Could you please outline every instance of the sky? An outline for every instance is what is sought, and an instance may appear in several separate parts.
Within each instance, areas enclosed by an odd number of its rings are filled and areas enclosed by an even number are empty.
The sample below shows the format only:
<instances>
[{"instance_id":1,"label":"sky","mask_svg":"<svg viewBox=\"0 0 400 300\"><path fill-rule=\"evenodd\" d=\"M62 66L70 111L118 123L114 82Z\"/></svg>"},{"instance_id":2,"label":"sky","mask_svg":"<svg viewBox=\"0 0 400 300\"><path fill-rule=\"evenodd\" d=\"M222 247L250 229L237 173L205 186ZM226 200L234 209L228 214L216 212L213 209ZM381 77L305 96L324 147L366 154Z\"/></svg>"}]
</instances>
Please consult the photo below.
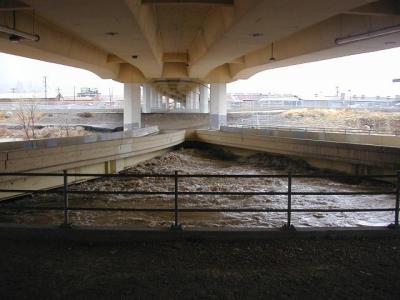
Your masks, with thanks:
<instances>
[{"instance_id":1,"label":"sky","mask_svg":"<svg viewBox=\"0 0 400 300\"><path fill-rule=\"evenodd\" d=\"M316 95L335 95L337 86L341 92L350 93L354 95L381 96L389 96L400 95L400 83L392 83L393 78L400 78L400 47L387 50L298 65L265 71L261 72L246 80L241 80L228 84L228 92L247 92L281 94L293 94L302 97L310 97ZM33 95L44 92L43 76L47 77L49 96L56 94L59 87L63 95L72 95L74 86L78 92L81 87L97 87L103 95L107 95L111 92L115 95L123 95L123 84L110 80L103 80L96 75L88 71L71 67L0 53L0 94L10 93L12 88L17 88Z\"/></svg>"}]
</instances>

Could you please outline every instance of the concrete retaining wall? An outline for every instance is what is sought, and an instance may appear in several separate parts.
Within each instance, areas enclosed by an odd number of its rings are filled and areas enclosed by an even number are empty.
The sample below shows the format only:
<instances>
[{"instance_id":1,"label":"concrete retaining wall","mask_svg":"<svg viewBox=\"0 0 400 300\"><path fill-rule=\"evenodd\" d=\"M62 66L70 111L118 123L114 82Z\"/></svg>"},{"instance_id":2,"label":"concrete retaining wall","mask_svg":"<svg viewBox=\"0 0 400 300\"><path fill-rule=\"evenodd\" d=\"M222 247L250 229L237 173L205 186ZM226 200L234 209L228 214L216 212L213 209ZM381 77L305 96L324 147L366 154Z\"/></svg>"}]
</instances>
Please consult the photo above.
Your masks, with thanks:
<instances>
[{"instance_id":1,"label":"concrete retaining wall","mask_svg":"<svg viewBox=\"0 0 400 300\"><path fill-rule=\"evenodd\" d=\"M236 129L236 132L231 132L200 130L197 131L197 139L202 142L224 146L265 152L290 156L304 159L314 167L344 172L351 174L362 175L393 174L395 170L400 169L400 148L387 146L364 145L326 141L316 141L304 139L280 137L265 136L257 134L256 129Z\"/></svg>"},{"instance_id":2,"label":"concrete retaining wall","mask_svg":"<svg viewBox=\"0 0 400 300\"><path fill-rule=\"evenodd\" d=\"M267 136L273 137L292 138L319 141L327 141L343 143L386 146L400 147L400 136L369 134L349 134L329 132L306 131L302 130L267 129L245 128L239 128L226 126L222 126L220 130L223 132L238 132L248 134Z\"/></svg>"},{"instance_id":3,"label":"concrete retaining wall","mask_svg":"<svg viewBox=\"0 0 400 300\"><path fill-rule=\"evenodd\" d=\"M123 134L124 138L115 139L103 141L90 142L74 145L65 145L61 142L58 146L49 145L32 149L19 149L0 152L0 172L60 172L67 169L70 174L88 173L105 174L118 172L128 167L130 167L142 161L161 155L174 146L184 142L185 135L185 131L177 131L161 134L138 137L133 137L133 133ZM18 177L0 176L0 188L9 189L44 189L58 186L62 184L62 177ZM88 179L80 177L70 177L69 182ZM15 195L10 193L1 193L0 198L6 198ZM127 138L127 135L132 137Z\"/></svg>"}]
</instances>

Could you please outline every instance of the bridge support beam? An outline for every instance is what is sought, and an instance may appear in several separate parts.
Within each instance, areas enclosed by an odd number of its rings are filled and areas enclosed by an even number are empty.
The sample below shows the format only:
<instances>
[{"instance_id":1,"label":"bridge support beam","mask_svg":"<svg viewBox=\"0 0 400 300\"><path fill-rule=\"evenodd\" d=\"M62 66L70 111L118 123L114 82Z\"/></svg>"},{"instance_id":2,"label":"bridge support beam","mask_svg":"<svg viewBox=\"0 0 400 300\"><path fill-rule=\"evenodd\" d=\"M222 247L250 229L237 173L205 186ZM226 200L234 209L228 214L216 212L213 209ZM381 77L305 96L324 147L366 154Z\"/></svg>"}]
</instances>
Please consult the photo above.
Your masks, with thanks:
<instances>
[{"instance_id":1,"label":"bridge support beam","mask_svg":"<svg viewBox=\"0 0 400 300\"><path fill-rule=\"evenodd\" d=\"M151 112L153 112L157 110L158 108L158 92L153 86L151 89Z\"/></svg>"},{"instance_id":2,"label":"bridge support beam","mask_svg":"<svg viewBox=\"0 0 400 300\"><path fill-rule=\"evenodd\" d=\"M199 89L200 95L200 113L208 113L209 111L208 101L209 95L209 91L207 86L205 85L200 85Z\"/></svg>"},{"instance_id":3,"label":"bridge support beam","mask_svg":"<svg viewBox=\"0 0 400 300\"><path fill-rule=\"evenodd\" d=\"M186 96L186 103L185 108L187 111L191 111L193 108L192 96L192 92L189 92Z\"/></svg>"},{"instance_id":4,"label":"bridge support beam","mask_svg":"<svg viewBox=\"0 0 400 300\"><path fill-rule=\"evenodd\" d=\"M131 130L135 128L141 128L141 101L140 84L136 83L125 83L124 86L124 130Z\"/></svg>"},{"instance_id":5,"label":"bridge support beam","mask_svg":"<svg viewBox=\"0 0 400 300\"><path fill-rule=\"evenodd\" d=\"M219 130L220 126L227 124L227 117L226 94L226 83L213 83L210 87L210 96L211 100L210 111L210 129L214 129Z\"/></svg>"},{"instance_id":6,"label":"bridge support beam","mask_svg":"<svg viewBox=\"0 0 400 300\"><path fill-rule=\"evenodd\" d=\"M150 84L144 84L143 87L143 112L146 113L151 113L151 99L152 95L151 86Z\"/></svg>"},{"instance_id":7,"label":"bridge support beam","mask_svg":"<svg viewBox=\"0 0 400 300\"><path fill-rule=\"evenodd\" d=\"M159 111L163 110L162 103L162 97L161 93L157 91L157 104L156 102L157 110Z\"/></svg>"}]
</instances>

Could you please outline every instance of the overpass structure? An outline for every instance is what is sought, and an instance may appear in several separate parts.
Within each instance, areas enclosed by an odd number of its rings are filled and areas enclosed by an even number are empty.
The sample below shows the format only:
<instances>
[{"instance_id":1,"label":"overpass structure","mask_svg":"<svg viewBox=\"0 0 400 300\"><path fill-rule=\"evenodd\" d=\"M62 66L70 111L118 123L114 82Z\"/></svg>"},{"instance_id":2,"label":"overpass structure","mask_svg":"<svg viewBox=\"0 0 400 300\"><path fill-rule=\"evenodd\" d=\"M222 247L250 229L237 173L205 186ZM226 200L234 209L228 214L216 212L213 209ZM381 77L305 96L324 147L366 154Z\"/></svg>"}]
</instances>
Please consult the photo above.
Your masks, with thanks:
<instances>
[{"instance_id":1,"label":"overpass structure","mask_svg":"<svg viewBox=\"0 0 400 300\"><path fill-rule=\"evenodd\" d=\"M330 1L308 0L106 0L0 0L0 51L21 56L77 67L91 71L103 78L124 82L124 128L128 131L117 137L103 138L71 144L66 140L26 149L26 144L12 144L13 148L0 150L0 171L11 172L70 170L77 173L82 172L110 173L119 171L140 161L160 154L185 141L185 131L164 132L157 135L134 137L131 130L142 127L142 113L162 113L172 106L181 112L209 113L209 129L220 129L227 119L226 96L226 84L239 79L246 79L263 70L400 46L400 0L340 0ZM317 133L301 137L278 133L267 136L261 131L244 130L234 132L222 127L222 130L198 130L190 139L237 149L268 152L303 158L315 166L358 174L391 173L400 167L397 142L382 138L383 146L376 141L362 139L349 141L338 135L322 141ZM49 188L60 184L49 179L39 182L34 178L3 178L0 183L3 188L31 186Z\"/></svg>"},{"instance_id":2,"label":"overpass structure","mask_svg":"<svg viewBox=\"0 0 400 300\"><path fill-rule=\"evenodd\" d=\"M400 45L400 0L337 0L331 1L309 0L135 0L0 0L0 51L51 62L87 69L104 78L121 81L125 86L124 126L128 129L141 127L141 112L160 112L172 105L184 111L210 113L210 128L217 128L226 122L226 83L248 78L259 71L312 61L396 47Z\"/></svg>"}]
</instances>

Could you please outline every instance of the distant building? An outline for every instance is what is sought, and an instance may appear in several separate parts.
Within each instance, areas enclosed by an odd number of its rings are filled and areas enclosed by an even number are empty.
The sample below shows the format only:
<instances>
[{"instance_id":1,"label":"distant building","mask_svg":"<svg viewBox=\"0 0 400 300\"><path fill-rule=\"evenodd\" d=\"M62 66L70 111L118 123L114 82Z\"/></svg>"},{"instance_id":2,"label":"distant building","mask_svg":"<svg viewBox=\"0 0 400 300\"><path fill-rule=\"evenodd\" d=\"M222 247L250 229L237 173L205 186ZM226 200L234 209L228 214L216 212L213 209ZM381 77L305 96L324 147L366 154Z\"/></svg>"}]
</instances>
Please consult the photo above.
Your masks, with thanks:
<instances>
[{"instance_id":1,"label":"distant building","mask_svg":"<svg viewBox=\"0 0 400 300\"><path fill-rule=\"evenodd\" d=\"M96 97L100 95L97 88L91 88L83 87L77 95L79 97Z\"/></svg>"},{"instance_id":2,"label":"distant building","mask_svg":"<svg viewBox=\"0 0 400 300\"><path fill-rule=\"evenodd\" d=\"M236 94L231 94L227 97L228 103L228 108L230 111L241 110L262 110L269 109L292 108L370 108L374 109L387 108L396 108L400 107L400 96L393 96L380 97L382 96L371 97L364 95L347 95L343 93L331 96L316 95L313 97L303 99L295 95L287 94L278 94L234 93Z\"/></svg>"}]
</instances>

